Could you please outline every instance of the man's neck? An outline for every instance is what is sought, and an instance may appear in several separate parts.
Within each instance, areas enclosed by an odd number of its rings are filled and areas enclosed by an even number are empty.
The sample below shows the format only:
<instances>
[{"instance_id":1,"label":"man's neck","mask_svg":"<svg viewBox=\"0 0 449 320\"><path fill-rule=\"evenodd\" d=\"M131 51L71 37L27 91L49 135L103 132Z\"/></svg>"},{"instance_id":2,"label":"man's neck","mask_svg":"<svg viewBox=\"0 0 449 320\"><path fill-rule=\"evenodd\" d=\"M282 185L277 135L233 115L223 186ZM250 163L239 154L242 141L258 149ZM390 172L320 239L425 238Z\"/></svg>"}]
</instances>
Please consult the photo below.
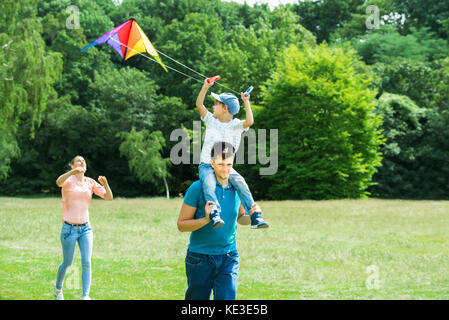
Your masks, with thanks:
<instances>
[{"instance_id":1,"label":"man's neck","mask_svg":"<svg viewBox=\"0 0 449 320\"><path fill-rule=\"evenodd\" d=\"M228 178L224 179L220 178L221 177L216 176L217 181L224 187L228 186L229 182L229 179Z\"/></svg>"}]
</instances>

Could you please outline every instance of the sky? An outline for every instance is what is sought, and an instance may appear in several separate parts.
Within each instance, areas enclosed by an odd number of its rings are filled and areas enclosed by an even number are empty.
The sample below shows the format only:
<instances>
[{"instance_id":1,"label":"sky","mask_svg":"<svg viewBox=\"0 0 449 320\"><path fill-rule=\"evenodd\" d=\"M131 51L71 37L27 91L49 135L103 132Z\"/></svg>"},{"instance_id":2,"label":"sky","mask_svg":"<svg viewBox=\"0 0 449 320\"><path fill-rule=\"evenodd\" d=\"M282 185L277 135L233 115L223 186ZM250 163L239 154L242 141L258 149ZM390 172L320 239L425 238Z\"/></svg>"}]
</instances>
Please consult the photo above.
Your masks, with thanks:
<instances>
[{"instance_id":1,"label":"sky","mask_svg":"<svg viewBox=\"0 0 449 320\"><path fill-rule=\"evenodd\" d=\"M299 1L297 0L246 0L247 5L248 4L251 6L255 4L268 3L268 4L271 10L272 9L277 6L281 4L293 3L297 3ZM245 1L245 0L223 0L221 1L231 2L231 1L243 4ZM122 2L122 0L112 0L117 3L117 4Z\"/></svg>"},{"instance_id":2,"label":"sky","mask_svg":"<svg viewBox=\"0 0 449 320\"><path fill-rule=\"evenodd\" d=\"M297 0L246 0L246 1L247 4L252 6L253 5L255 4L268 3L269 6L271 10L272 9L277 6L281 4L293 3L297 3L299 1ZM243 4L245 1L245 0L223 0L221 1L231 2L229 1L237 2Z\"/></svg>"}]
</instances>

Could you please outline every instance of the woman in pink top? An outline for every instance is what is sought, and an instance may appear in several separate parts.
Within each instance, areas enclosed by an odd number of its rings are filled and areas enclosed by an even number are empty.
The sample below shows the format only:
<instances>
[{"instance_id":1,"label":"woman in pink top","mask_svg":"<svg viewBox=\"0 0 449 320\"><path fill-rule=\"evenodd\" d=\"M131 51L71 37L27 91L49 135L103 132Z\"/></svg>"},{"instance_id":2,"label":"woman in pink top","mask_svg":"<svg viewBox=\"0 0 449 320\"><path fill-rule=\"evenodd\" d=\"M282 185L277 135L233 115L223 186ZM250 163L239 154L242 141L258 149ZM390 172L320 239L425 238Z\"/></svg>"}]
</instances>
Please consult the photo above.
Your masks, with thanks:
<instances>
[{"instance_id":1,"label":"woman in pink top","mask_svg":"<svg viewBox=\"0 0 449 320\"><path fill-rule=\"evenodd\" d=\"M83 300L90 300L89 294L91 279L91 260L93 240L93 232L89 220L89 213L88 209L93 193L102 198L108 200L113 200L112 192L108 184L106 177L102 176L98 178L99 183L92 179L84 176L87 167L84 158L80 156L77 156L71 160L71 170L58 177L56 184L61 187L63 211L62 218L63 224L60 236L63 252L63 261L58 269L55 287L55 300L63 300L62 286L68 268L72 263L77 240L80 249L82 266Z\"/></svg>"}]
</instances>

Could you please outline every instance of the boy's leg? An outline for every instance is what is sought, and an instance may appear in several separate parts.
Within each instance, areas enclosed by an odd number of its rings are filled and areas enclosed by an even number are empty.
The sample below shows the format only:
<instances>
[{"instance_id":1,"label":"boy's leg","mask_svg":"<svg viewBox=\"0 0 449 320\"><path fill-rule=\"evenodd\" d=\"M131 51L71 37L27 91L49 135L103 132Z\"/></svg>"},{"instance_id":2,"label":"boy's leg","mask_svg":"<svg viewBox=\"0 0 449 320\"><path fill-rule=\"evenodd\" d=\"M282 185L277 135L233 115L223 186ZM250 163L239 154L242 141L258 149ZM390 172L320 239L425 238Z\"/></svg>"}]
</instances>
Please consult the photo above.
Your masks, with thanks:
<instances>
[{"instance_id":1,"label":"boy's leg","mask_svg":"<svg viewBox=\"0 0 449 320\"><path fill-rule=\"evenodd\" d=\"M212 219L214 228L224 225L224 221L220 218L220 214L221 210L218 200L215 193L215 190L217 182L212 166L210 164L200 163L199 170L199 175L202 185L202 187L206 202L211 201L215 203L217 210L211 213L210 218Z\"/></svg>"},{"instance_id":2,"label":"boy's leg","mask_svg":"<svg viewBox=\"0 0 449 320\"><path fill-rule=\"evenodd\" d=\"M231 171L229 178L230 183L232 184L237 191L240 199L247 215L251 214L250 213L250 209L254 202L251 192L245 180L236 170L232 168Z\"/></svg>"},{"instance_id":3,"label":"boy's leg","mask_svg":"<svg viewBox=\"0 0 449 320\"><path fill-rule=\"evenodd\" d=\"M254 202L251 192L245 180L236 170L232 168L230 175L229 180L236 190L237 190L239 197L246 212L246 214L250 215L250 209ZM269 226L267 222L263 220L261 212L256 212L251 215L251 228L265 228Z\"/></svg>"},{"instance_id":4,"label":"boy's leg","mask_svg":"<svg viewBox=\"0 0 449 320\"><path fill-rule=\"evenodd\" d=\"M211 201L215 203L217 207L218 210L221 211L220 208L217 197L216 198L215 190L217 182L212 166L210 164L200 163L199 170L199 177L201 181L204 195L205 197L206 202Z\"/></svg>"}]
</instances>

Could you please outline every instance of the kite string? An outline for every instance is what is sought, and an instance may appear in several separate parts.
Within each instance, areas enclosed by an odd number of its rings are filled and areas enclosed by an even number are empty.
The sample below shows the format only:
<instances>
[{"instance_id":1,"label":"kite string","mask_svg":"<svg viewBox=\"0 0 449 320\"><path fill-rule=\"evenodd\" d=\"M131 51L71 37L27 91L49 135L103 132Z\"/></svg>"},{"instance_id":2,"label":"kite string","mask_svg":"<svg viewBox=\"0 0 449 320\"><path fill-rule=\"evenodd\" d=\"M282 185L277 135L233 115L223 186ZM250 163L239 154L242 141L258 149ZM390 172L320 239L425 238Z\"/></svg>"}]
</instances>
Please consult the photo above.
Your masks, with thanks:
<instances>
[{"instance_id":1,"label":"kite string","mask_svg":"<svg viewBox=\"0 0 449 320\"><path fill-rule=\"evenodd\" d=\"M154 49L159 53L160 53L171 60L181 65L191 71L207 79L208 77L188 67L176 60L172 58L158 50ZM117 40L112 37L110 39L117 42L131 50L148 59L159 64L160 64L157 60L141 53L141 52L135 50ZM203 83L203 81L190 76L182 72L167 65L166 66L167 68L183 75L198 82ZM217 85L221 86L237 94L239 94L240 93L223 85L217 82Z\"/></svg>"},{"instance_id":2,"label":"kite string","mask_svg":"<svg viewBox=\"0 0 449 320\"><path fill-rule=\"evenodd\" d=\"M195 73L207 79L208 77L202 74L187 66L178 61L162 52L156 49L155 49L156 51L174 62ZM217 85L219 85L229 90L234 92L235 93L239 94L240 93L223 85L217 82Z\"/></svg>"},{"instance_id":3,"label":"kite string","mask_svg":"<svg viewBox=\"0 0 449 320\"><path fill-rule=\"evenodd\" d=\"M189 70L205 78L209 78L208 77L198 72L193 69L192 69L178 61L174 59L160 51L156 49L155 49L156 51L169 59L175 62L176 63L177 63Z\"/></svg>"},{"instance_id":4,"label":"kite string","mask_svg":"<svg viewBox=\"0 0 449 320\"><path fill-rule=\"evenodd\" d=\"M124 46L142 56L158 64L160 64L158 61L151 57L143 54L142 53L131 48L117 40L111 37L110 39L111 39ZM189 78L199 82L201 83L204 81L195 78L189 75L175 69L167 65L166 66L167 68L174 71L179 73Z\"/></svg>"}]
</instances>

